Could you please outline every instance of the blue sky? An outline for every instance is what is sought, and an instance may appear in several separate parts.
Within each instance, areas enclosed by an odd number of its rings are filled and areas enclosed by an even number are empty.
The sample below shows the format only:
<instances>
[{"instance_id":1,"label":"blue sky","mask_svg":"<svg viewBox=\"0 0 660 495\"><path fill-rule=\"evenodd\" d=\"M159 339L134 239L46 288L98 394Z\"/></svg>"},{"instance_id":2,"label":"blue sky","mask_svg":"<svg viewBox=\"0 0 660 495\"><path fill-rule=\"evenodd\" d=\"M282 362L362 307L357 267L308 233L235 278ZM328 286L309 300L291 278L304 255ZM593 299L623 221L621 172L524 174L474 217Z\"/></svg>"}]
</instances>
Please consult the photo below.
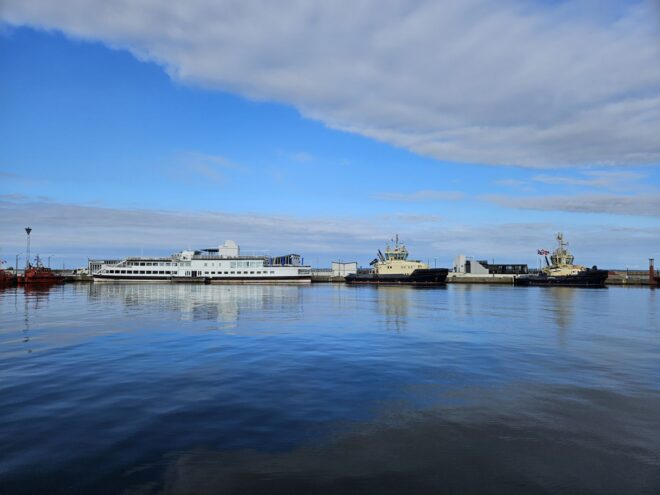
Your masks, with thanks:
<instances>
[{"instance_id":1,"label":"blue sky","mask_svg":"<svg viewBox=\"0 0 660 495\"><path fill-rule=\"evenodd\" d=\"M563 229L581 263L608 266L644 266L649 256L660 258L660 162L659 71L646 66L633 77L625 64L645 64L656 50L612 64L605 51L583 63L573 74L544 82L557 44L549 38L550 20L562 19L567 46L612 35L611 56L623 56L640 38L658 42L657 29L646 26L638 10L651 7L642 2L602 17L585 16L589 10L550 11L543 1L532 14L537 18L526 35L537 49L524 64L483 52L490 31L501 13L521 18L514 2L510 12L488 12L485 18L465 20L483 40L474 41L482 58L477 67L455 63L467 48L459 46L439 64L464 76L426 70L423 59L399 70L407 45L427 44L422 23L388 41L376 19L373 37L388 48L370 53L359 40L338 53L326 53L316 34L302 31L271 52L266 40L211 38L166 40L146 25L129 34L126 28L89 16L63 6L63 12L9 5L0 42L0 206L3 210L0 256L10 260L23 249L22 226L33 226L38 248L71 266L89 257L171 252L182 248L213 245L232 237L247 250L299 251L315 264L342 258L367 262L389 237L398 231L418 258L437 258L447 266L458 253L499 260L535 263L535 249L552 246L553 232ZM260 11L234 14L236 22L261 23ZM173 13L174 27L193 14ZM479 79L480 70L494 78L490 86ZM620 35L627 25L638 28L629 37ZM226 53L247 48L244 59ZM310 47L299 47L302 36L310 38ZM513 64L519 75L512 79L507 64Z\"/></svg>"}]
</instances>

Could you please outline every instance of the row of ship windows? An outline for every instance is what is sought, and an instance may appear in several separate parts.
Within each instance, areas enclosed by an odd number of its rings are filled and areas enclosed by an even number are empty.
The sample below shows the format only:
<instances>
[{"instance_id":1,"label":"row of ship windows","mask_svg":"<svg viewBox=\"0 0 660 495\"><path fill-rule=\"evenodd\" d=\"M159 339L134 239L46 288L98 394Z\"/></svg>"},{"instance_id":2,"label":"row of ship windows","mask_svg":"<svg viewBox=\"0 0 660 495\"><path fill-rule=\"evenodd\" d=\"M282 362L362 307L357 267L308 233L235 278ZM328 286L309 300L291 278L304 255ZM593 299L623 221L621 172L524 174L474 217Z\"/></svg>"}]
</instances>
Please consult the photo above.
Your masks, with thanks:
<instances>
[{"instance_id":1,"label":"row of ship windows","mask_svg":"<svg viewBox=\"0 0 660 495\"><path fill-rule=\"evenodd\" d=\"M132 266L177 266L177 263L169 262L127 262Z\"/></svg>"},{"instance_id":2,"label":"row of ship windows","mask_svg":"<svg viewBox=\"0 0 660 495\"><path fill-rule=\"evenodd\" d=\"M106 273L113 274L149 274L172 275L177 273L173 271L143 270L107 270ZM226 271L222 272L210 271L212 272L206 271L203 274L208 275L235 274L255 274L255 271ZM269 272L264 270L265 271L256 271L256 274L268 274ZM270 275L275 273L275 271L270 271ZM190 276L190 272L186 272L186 275Z\"/></svg>"},{"instance_id":3,"label":"row of ship windows","mask_svg":"<svg viewBox=\"0 0 660 495\"><path fill-rule=\"evenodd\" d=\"M202 273L205 275L216 275L226 274L224 275L231 274L268 274L269 272L264 270L264 271L229 271L223 271L225 272L217 271L206 271ZM270 274L274 274L276 272L274 271L270 271ZM190 272L186 272L187 275L190 275Z\"/></svg>"},{"instance_id":4,"label":"row of ship windows","mask_svg":"<svg viewBox=\"0 0 660 495\"><path fill-rule=\"evenodd\" d=\"M173 271L169 271L147 270L107 270L106 273L117 274L153 274L170 275L176 273Z\"/></svg>"},{"instance_id":5,"label":"row of ship windows","mask_svg":"<svg viewBox=\"0 0 660 495\"><path fill-rule=\"evenodd\" d=\"M259 268L263 267L263 261L231 261L230 264L230 268ZM203 267L209 267L207 266L215 267L216 263L213 262L209 263L205 262ZM222 264L220 262L216 265L221 268Z\"/></svg>"}]
</instances>

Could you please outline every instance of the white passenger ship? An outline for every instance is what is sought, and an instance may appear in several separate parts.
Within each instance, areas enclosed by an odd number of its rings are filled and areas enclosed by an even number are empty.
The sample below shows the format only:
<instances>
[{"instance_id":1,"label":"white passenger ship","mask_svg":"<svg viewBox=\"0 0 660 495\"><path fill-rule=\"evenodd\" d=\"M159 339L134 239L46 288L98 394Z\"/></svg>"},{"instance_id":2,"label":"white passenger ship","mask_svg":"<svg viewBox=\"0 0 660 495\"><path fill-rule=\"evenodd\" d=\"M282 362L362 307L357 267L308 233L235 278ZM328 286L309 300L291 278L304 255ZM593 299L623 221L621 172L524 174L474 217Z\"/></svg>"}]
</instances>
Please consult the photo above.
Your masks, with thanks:
<instances>
[{"instance_id":1,"label":"white passenger ship","mask_svg":"<svg viewBox=\"0 0 660 495\"><path fill-rule=\"evenodd\" d=\"M182 251L169 257L131 257L112 264L104 264L92 274L95 282L182 282L231 283L257 283L280 282L303 283L311 282L311 267L302 265L301 256L294 254L272 258L267 256L241 256L239 246L233 241L226 241L221 247L194 251Z\"/></svg>"}]
</instances>

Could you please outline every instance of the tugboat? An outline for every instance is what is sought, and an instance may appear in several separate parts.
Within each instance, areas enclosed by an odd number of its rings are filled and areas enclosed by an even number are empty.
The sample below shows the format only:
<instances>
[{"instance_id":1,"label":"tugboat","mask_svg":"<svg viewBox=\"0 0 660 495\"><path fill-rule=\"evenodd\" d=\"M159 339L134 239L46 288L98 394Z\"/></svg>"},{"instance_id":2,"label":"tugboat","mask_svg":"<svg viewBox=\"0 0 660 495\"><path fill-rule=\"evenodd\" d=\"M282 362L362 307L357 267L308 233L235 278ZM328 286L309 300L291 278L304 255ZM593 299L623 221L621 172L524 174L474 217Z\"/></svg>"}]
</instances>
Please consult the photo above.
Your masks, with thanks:
<instances>
[{"instance_id":1,"label":"tugboat","mask_svg":"<svg viewBox=\"0 0 660 495\"><path fill-rule=\"evenodd\" d=\"M449 271L443 268L431 268L426 264L416 260L409 260L406 246L399 243L399 239L397 234L392 249L388 243L384 255L378 249L378 256L369 264L373 267L370 273L348 275L344 281L348 284L398 285L434 286L444 285Z\"/></svg>"},{"instance_id":2,"label":"tugboat","mask_svg":"<svg viewBox=\"0 0 660 495\"><path fill-rule=\"evenodd\" d=\"M558 233L556 237L558 245L551 256L551 263L546 259L547 266L537 274L522 275L514 278L514 285L519 286L554 286L577 287L604 287L608 275L608 271L599 269L595 266L591 268L573 264L574 257L565 247L569 244L563 240L563 233Z\"/></svg>"},{"instance_id":3,"label":"tugboat","mask_svg":"<svg viewBox=\"0 0 660 495\"><path fill-rule=\"evenodd\" d=\"M33 265L29 263L23 274L18 276L17 281L18 285L50 285L64 283L64 277L55 273L49 268L44 267L38 255L35 264Z\"/></svg>"}]
</instances>

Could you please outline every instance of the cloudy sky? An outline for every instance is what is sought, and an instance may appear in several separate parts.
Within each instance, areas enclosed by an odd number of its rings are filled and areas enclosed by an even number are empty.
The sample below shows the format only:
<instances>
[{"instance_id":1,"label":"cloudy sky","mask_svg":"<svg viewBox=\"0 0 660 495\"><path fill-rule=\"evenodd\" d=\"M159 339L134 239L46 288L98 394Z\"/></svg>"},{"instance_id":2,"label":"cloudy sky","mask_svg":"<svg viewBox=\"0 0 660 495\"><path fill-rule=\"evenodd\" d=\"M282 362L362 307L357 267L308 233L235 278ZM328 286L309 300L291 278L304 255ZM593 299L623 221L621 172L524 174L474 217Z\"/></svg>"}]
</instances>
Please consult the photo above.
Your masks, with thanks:
<instances>
[{"instance_id":1,"label":"cloudy sky","mask_svg":"<svg viewBox=\"0 0 660 495\"><path fill-rule=\"evenodd\" d=\"M392 235L398 232L416 256L448 266L456 254L535 264L537 248L553 248L553 233L563 230L579 262L610 267L644 267L649 256L660 258L660 9L655 1L574 0L428 1L298 1L192 0L184 2L73 0L4 0L0 8L0 257L11 261L24 251L23 226L33 226L33 250L70 266L90 257L169 253L187 247L209 247L231 237L251 252L301 252L311 264L327 264L333 259L355 259L365 265Z\"/></svg>"}]
</instances>

